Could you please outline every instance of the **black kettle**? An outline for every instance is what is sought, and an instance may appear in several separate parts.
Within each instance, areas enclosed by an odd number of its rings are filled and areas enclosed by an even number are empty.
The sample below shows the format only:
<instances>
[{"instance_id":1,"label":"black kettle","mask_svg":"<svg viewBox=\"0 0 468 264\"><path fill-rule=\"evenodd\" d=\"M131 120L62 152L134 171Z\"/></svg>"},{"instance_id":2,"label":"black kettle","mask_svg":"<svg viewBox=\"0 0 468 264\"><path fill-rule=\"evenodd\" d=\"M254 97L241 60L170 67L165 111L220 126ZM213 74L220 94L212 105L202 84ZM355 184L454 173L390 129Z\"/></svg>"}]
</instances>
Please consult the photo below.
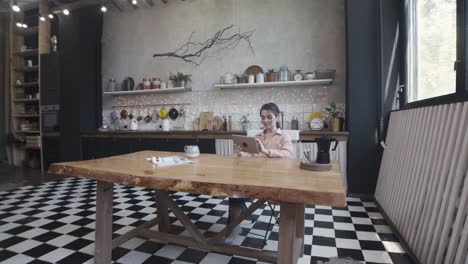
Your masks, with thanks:
<instances>
[{"instance_id":1,"label":"black kettle","mask_svg":"<svg viewBox=\"0 0 468 264\"><path fill-rule=\"evenodd\" d=\"M329 164L330 162L330 152L329 154L331 144L332 142L336 142L332 150L333 151L335 151L338 145L338 141L336 138L320 137L321 138L317 138L314 140L317 144L317 148L318 150L317 154L316 163L321 164Z\"/></svg>"}]
</instances>

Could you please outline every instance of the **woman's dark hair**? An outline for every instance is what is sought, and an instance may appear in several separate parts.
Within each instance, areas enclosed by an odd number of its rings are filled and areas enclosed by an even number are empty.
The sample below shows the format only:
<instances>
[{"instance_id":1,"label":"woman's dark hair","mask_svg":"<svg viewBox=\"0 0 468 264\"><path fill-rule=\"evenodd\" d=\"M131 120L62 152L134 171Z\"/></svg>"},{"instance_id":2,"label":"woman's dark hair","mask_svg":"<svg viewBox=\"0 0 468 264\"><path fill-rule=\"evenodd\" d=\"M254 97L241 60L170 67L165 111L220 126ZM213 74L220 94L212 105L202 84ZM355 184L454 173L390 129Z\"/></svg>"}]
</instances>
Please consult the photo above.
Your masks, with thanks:
<instances>
[{"instance_id":1,"label":"woman's dark hair","mask_svg":"<svg viewBox=\"0 0 468 264\"><path fill-rule=\"evenodd\" d=\"M280 110L278 106L274 103L267 103L263 105L262 106L260 110L260 115L263 110L266 110L274 114L275 118L276 116L277 118L280 113ZM278 120L276 123L276 127L279 128L280 128L280 123Z\"/></svg>"}]
</instances>

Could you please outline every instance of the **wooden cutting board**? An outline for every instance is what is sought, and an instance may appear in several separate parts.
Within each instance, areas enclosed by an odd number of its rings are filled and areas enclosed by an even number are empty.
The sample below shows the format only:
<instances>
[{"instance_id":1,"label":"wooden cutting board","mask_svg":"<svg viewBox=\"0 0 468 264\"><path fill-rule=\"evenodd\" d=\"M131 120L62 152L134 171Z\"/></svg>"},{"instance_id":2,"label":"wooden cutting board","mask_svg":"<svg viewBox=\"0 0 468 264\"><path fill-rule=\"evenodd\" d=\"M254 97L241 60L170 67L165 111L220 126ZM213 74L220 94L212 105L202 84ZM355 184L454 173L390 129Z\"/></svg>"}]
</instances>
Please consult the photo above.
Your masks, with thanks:
<instances>
[{"instance_id":1,"label":"wooden cutting board","mask_svg":"<svg viewBox=\"0 0 468 264\"><path fill-rule=\"evenodd\" d=\"M219 116L215 116L213 120L213 130L220 131L224 130L223 129L223 119Z\"/></svg>"},{"instance_id":2,"label":"wooden cutting board","mask_svg":"<svg viewBox=\"0 0 468 264\"><path fill-rule=\"evenodd\" d=\"M200 113L199 130L201 131L206 130L210 131L213 130L213 123L214 113L212 112L202 112Z\"/></svg>"}]
</instances>

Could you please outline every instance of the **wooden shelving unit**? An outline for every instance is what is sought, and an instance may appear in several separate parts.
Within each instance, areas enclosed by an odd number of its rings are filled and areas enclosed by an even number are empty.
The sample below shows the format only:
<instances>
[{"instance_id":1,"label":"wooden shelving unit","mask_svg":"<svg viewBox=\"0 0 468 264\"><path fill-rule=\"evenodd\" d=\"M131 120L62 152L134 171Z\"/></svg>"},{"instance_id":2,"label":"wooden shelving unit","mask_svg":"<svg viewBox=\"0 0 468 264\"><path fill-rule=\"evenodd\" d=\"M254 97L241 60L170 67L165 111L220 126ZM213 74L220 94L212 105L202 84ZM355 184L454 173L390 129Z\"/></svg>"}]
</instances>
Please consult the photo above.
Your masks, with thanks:
<instances>
[{"instance_id":1,"label":"wooden shelving unit","mask_svg":"<svg viewBox=\"0 0 468 264\"><path fill-rule=\"evenodd\" d=\"M25 67L15 68L15 72L16 71L20 73L34 72L38 72L39 70L39 66L33 66L29 67ZM18 56L20 57L21 57L23 56ZM17 56L19 55L15 55Z\"/></svg>"},{"instance_id":2,"label":"wooden shelving unit","mask_svg":"<svg viewBox=\"0 0 468 264\"><path fill-rule=\"evenodd\" d=\"M25 114L16 114L18 115L13 115L13 117L18 118L38 118L41 116L38 114L29 114L31 115Z\"/></svg>"},{"instance_id":3,"label":"wooden shelving unit","mask_svg":"<svg viewBox=\"0 0 468 264\"><path fill-rule=\"evenodd\" d=\"M33 49L31 50L21 51L15 54L18 56L23 57L29 57L38 56L38 49Z\"/></svg>"},{"instance_id":4,"label":"wooden shelving unit","mask_svg":"<svg viewBox=\"0 0 468 264\"><path fill-rule=\"evenodd\" d=\"M40 106L41 101L39 97L40 93L40 74L39 60L40 26L34 26L27 28L18 28L15 22L24 20L24 14L11 12L10 27L11 36L10 49L10 91L11 108L10 112L11 116L11 132L14 133L15 137L27 141L26 145L14 148L13 162L17 166L28 164L31 159L38 159L42 165L41 143L42 139L40 129L41 125ZM21 130L22 125L27 124L32 125L32 130ZM30 67L26 66L28 60L32 60L34 66ZM27 46L29 49L21 51L21 46ZM17 80L22 84L17 84ZM32 97L34 99L24 99ZM39 20L36 24L39 25Z\"/></svg>"},{"instance_id":5,"label":"wooden shelving unit","mask_svg":"<svg viewBox=\"0 0 468 264\"><path fill-rule=\"evenodd\" d=\"M40 102L40 99L13 99L13 102L18 103L35 103Z\"/></svg>"},{"instance_id":6,"label":"wooden shelving unit","mask_svg":"<svg viewBox=\"0 0 468 264\"><path fill-rule=\"evenodd\" d=\"M34 35L38 35L39 33L39 27L37 26L33 26L35 27L23 28L15 28L11 31L14 32L15 32L16 35L23 36ZM14 25L15 27L17 26L15 25Z\"/></svg>"},{"instance_id":7,"label":"wooden shelving unit","mask_svg":"<svg viewBox=\"0 0 468 264\"><path fill-rule=\"evenodd\" d=\"M37 82L33 82L29 83L17 84L16 85L15 84L16 88L22 88L37 87L39 86L39 83Z\"/></svg>"}]
</instances>

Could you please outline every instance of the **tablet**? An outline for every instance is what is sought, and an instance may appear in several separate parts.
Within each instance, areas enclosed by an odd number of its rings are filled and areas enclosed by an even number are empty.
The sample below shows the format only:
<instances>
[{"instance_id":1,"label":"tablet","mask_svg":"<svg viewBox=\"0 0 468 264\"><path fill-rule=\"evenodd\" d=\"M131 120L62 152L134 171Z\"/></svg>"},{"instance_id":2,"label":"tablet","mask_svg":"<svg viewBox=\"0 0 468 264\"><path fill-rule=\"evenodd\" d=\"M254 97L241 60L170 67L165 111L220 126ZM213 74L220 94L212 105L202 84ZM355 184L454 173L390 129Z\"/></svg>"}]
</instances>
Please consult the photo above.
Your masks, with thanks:
<instances>
[{"instance_id":1,"label":"tablet","mask_svg":"<svg viewBox=\"0 0 468 264\"><path fill-rule=\"evenodd\" d=\"M259 152L259 149L255 138L253 137L244 136L238 135L232 135L232 136L234 143L242 147L242 151L245 152L256 154L260 153Z\"/></svg>"}]
</instances>

